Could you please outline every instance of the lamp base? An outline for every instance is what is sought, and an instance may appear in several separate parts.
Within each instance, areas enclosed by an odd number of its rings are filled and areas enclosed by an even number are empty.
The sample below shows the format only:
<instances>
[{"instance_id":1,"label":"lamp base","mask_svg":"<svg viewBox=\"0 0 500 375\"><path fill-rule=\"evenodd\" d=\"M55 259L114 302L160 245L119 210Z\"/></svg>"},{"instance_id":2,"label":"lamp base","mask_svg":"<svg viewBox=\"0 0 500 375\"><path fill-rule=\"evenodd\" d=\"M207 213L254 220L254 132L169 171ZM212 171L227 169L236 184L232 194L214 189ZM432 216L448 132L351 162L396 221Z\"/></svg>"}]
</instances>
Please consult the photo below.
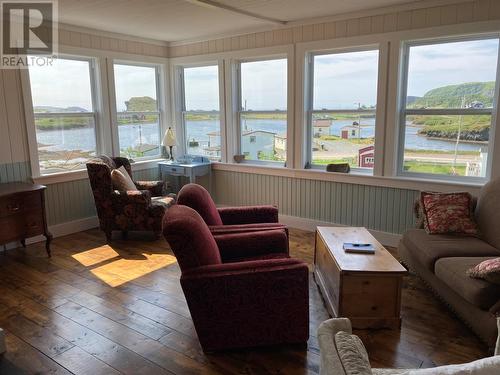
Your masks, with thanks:
<instances>
[{"instance_id":1,"label":"lamp base","mask_svg":"<svg viewBox=\"0 0 500 375\"><path fill-rule=\"evenodd\" d=\"M170 160L173 161L174 161L173 150L173 146L169 146Z\"/></svg>"}]
</instances>

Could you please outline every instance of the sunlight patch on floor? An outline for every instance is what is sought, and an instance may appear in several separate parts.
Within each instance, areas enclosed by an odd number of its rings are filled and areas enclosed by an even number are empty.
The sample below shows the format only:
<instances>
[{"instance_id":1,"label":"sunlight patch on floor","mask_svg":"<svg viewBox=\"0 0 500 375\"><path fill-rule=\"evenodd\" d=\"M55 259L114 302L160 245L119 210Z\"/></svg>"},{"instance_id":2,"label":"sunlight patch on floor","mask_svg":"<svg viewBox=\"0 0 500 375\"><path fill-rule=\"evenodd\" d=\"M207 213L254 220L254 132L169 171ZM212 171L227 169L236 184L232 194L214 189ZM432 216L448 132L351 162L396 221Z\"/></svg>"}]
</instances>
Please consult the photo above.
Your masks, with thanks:
<instances>
[{"instance_id":1,"label":"sunlight patch on floor","mask_svg":"<svg viewBox=\"0 0 500 375\"><path fill-rule=\"evenodd\" d=\"M83 265L87 267L95 265L102 262L107 261L120 256L114 249L107 245L104 245L72 255L72 257Z\"/></svg>"},{"instance_id":2,"label":"sunlight patch on floor","mask_svg":"<svg viewBox=\"0 0 500 375\"><path fill-rule=\"evenodd\" d=\"M72 257L83 265L91 268L90 272L104 282L112 287L116 287L165 267L176 263L177 261L173 255L159 253L155 254L150 254L146 253L121 255L110 246L106 245L72 255ZM106 264L98 266L101 262Z\"/></svg>"}]
</instances>

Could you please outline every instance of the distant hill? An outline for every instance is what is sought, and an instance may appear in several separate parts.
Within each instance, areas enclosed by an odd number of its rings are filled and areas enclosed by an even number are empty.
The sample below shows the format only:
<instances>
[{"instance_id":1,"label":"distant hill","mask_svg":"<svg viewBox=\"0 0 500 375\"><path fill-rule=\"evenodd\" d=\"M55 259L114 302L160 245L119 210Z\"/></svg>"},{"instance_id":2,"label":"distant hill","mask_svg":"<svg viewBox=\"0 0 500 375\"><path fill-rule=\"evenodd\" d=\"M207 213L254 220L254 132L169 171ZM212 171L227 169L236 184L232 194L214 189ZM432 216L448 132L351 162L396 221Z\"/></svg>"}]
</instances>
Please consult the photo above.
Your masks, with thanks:
<instances>
[{"instance_id":1,"label":"distant hill","mask_svg":"<svg viewBox=\"0 0 500 375\"><path fill-rule=\"evenodd\" d=\"M494 92L495 88L495 82L472 82L463 84L444 86L428 91L424 96L413 101L408 107L411 108L460 108L462 102L462 98L465 98L465 106L469 105L473 102L479 102L485 105L483 107L491 107L493 103Z\"/></svg>"},{"instance_id":2,"label":"distant hill","mask_svg":"<svg viewBox=\"0 0 500 375\"><path fill-rule=\"evenodd\" d=\"M421 97L415 96L407 96L407 105L410 106L416 101L420 99L421 99Z\"/></svg>"},{"instance_id":3,"label":"distant hill","mask_svg":"<svg viewBox=\"0 0 500 375\"><path fill-rule=\"evenodd\" d=\"M61 107L51 106L34 106L34 112L37 113L43 113L58 112L62 113L71 112L88 112L88 110L84 108L76 106L65 107L65 108Z\"/></svg>"},{"instance_id":4,"label":"distant hill","mask_svg":"<svg viewBox=\"0 0 500 375\"><path fill-rule=\"evenodd\" d=\"M433 138L440 138L453 140L457 139L459 126L461 125L460 139L475 142L484 142L488 141L491 122L491 116L487 115L473 115L463 116L460 121L460 116L444 115L417 115L407 117L413 124L423 126L418 130L418 134ZM492 107L494 94L495 82L472 82L456 85L451 85L438 88L428 91L424 96L413 101L408 107L411 108L460 108L464 99L464 107L470 107L472 103L478 104L485 107Z\"/></svg>"},{"instance_id":5,"label":"distant hill","mask_svg":"<svg viewBox=\"0 0 500 375\"><path fill-rule=\"evenodd\" d=\"M147 96L142 96L144 97L133 97L126 101L125 102L126 108L127 106L127 111L139 112L152 111L156 111L157 107L156 100L152 98Z\"/></svg>"}]
</instances>

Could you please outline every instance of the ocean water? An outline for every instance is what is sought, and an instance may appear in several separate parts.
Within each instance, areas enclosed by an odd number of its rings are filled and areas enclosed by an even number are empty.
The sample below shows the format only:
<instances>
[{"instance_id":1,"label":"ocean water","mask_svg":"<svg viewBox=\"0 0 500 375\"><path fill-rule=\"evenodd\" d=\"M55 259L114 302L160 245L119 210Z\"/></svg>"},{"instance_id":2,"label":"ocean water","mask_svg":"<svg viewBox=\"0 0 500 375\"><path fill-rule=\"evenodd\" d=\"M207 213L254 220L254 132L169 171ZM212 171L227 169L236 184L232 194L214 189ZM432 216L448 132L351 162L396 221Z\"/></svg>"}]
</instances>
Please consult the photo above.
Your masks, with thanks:
<instances>
[{"instance_id":1,"label":"ocean water","mask_svg":"<svg viewBox=\"0 0 500 375\"><path fill-rule=\"evenodd\" d=\"M75 150L90 151L96 149L95 132L93 128L77 128L73 129L37 131L37 142L46 146L48 150ZM120 148L124 149L138 145L141 138L143 144L160 144L160 136L157 123L148 123L144 124L133 124L119 126L119 138ZM428 150L453 151L455 147L455 142L451 141L431 139L417 135L418 127L407 126L405 133L405 148L409 149ZM187 121L186 128L186 135L189 140L195 139L199 143L198 147L190 149L190 152L195 152L208 145L209 141L208 133L219 131L219 122L215 120L204 120L202 121ZM264 130L273 132L279 135L286 135L286 120L262 119L248 119L241 125L244 130ZM374 119L362 119L361 138L373 137L375 133ZM353 124L351 120L338 120L331 123L330 134L340 136L342 127ZM470 143L459 143L458 151L477 151L486 145ZM220 144L220 138L213 137L211 146L216 146Z\"/></svg>"}]
</instances>

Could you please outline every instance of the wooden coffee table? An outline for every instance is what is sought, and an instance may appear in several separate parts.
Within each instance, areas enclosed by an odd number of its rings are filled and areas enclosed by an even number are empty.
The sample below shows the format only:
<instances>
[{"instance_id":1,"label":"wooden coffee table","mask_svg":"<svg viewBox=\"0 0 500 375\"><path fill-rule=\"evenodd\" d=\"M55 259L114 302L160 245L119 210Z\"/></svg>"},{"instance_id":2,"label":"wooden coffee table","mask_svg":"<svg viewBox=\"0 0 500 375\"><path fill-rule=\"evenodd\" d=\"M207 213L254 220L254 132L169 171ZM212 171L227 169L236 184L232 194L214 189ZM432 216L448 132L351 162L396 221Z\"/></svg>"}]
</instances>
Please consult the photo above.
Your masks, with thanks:
<instances>
[{"instance_id":1,"label":"wooden coffee table","mask_svg":"<svg viewBox=\"0 0 500 375\"><path fill-rule=\"evenodd\" d=\"M401 302L401 286L403 276L407 274L407 270L364 228L358 227L317 227L314 262L314 278L324 298L330 314L335 317L346 317L350 319L353 327L358 329L375 328L388 328L399 329L401 324L400 310ZM375 254L364 254L346 253L343 249L344 242L360 242L373 244L376 249Z\"/></svg>"}]
</instances>

